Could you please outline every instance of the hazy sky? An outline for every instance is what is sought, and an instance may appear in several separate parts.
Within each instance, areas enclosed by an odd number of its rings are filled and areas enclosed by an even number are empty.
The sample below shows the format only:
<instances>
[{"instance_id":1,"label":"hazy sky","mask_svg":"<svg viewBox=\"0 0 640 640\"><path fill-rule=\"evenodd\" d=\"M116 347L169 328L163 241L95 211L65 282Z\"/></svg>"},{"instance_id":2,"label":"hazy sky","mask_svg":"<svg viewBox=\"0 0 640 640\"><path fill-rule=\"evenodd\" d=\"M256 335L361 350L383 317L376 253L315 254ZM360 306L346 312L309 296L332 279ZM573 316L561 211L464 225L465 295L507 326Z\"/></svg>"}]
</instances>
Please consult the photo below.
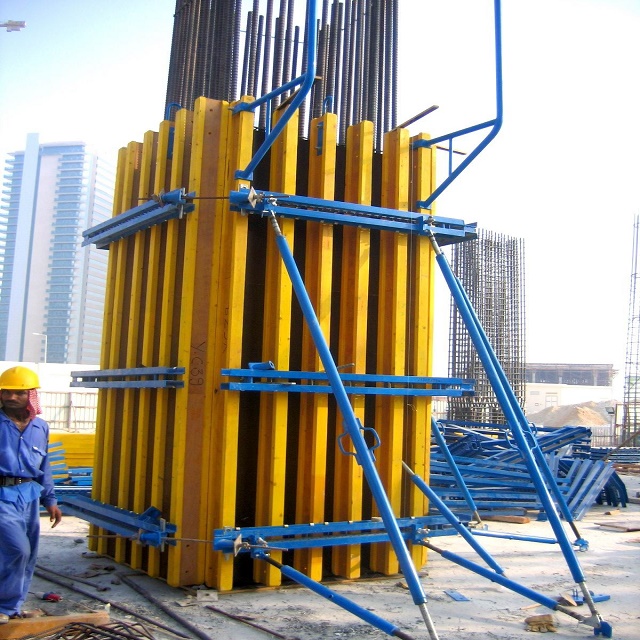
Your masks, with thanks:
<instances>
[{"instance_id":1,"label":"hazy sky","mask_svg":"<svg viewBox=\"0 0 640 640\"><path fill-rule=\"evenodd\" d=\"M504 127L496 139L437 202L437 213L479 223L480 227L526 239L527 355L529 362L574 362L613 363L623 376L628 313L633 219L640 211L639 179L640 175L640 0L503 0ZM39 132L41 142L80 140L112 159L118 148L158 125L163 113L175 0L0 0L0 20L26 20L27 28L20 32L0 32L0 154L24 148L27 132ZM404 120L434 103L441 109L410 128L413 134L423 130L437 136L494 117L492 0L404 0L401 9L399 120ZM458 141L456 148L470 151L474 141ZM447 302L443 301L441 316L447 318ZM438 342L447 341L440 330Z\"/></svg>"}]
</instances>

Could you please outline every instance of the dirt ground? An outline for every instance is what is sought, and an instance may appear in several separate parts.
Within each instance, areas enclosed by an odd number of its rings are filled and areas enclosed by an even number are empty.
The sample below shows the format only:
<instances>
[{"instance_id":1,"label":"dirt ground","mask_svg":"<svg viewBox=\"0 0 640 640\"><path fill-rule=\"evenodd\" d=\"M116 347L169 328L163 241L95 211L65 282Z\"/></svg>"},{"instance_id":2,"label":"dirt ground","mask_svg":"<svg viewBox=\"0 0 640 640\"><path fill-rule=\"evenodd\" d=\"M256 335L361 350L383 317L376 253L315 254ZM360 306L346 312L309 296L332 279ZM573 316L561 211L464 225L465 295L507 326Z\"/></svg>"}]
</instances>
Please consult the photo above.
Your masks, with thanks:
<instances>
[{"instance_id":1,"label":"dirt ground","mask_svg":"<svg viewBox=\"0 0 640 640\"><path fill-rule=\"evenodd\" d=\"M87 551L87 523L68 516L58 528L51 530L44 519L39 565L42 576L52 569L61 581L72 575L87 582L73 582L79 589L110 603L110 618L130 623L141 622L158 639L176 638L172 632L151 626L153 620L180 634L193 638L264 640L269 638L315 640L320 638L373 640L389 636L318 595L297 586L208 595L218 600L200 600L183 590L173 588ZM531 640L537 635L526 630L525 617L552 612L431 552L420 573L428 599L427 606L441 640L477 640L482 639ZM613 508L595 505L577 525L583 538L589 541L589 550L578 555L590 591L611 598L596 605L603 619L613 625L613 637L622 640L640 640L640 531L622 531L597 525L602 522L640 524L640 505L632 504L618 514L604 515ZM481 542L513 579L550 597L571 594L575 585L557 545L482 537ZM394 624L416 640L430 638L419 611L399 577L332 584L331 588ZM27 608L39 607L52 616L71 612L104 609L105 604L36 576ZM554 611L555 636L558 640L594 637L592 628ZM548 523L534 520L526 524L490 523L489 530L533 536L552 536ZM189 631L120 579L119 574L141 586L193 627ZM434 538L433 543L441 547L482 563L459 535ZM34 594L52 591L64 596L60 603L44 603ZM631 498L640 490L640 476L624 476ZM116 609L118 604L149 618L147 622ZM455 600L447 591L464 595L468 600ZM585 605L575 609L586 616Z\"/></svg>"}]
</instances>

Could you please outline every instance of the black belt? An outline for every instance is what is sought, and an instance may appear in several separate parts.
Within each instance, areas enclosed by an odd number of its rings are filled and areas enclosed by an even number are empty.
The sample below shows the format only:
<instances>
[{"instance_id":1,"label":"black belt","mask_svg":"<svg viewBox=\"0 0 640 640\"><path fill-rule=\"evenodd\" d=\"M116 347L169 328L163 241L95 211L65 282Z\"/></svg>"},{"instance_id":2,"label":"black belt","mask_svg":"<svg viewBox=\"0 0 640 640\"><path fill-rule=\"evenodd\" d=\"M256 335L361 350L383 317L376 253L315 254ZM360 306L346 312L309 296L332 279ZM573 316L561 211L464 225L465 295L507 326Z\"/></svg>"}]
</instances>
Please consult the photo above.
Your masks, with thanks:
<instances>
[{"instance_id":1,"label":"black belt","mask_svg":"<svg viewBox=\"0 0 640 640\"><path fill-rule=\"evenodd\" d=\"M15 477L7 476L0 476L0 486L12 486L32 481L34 478Z\"/></svg>"}]
</instances>

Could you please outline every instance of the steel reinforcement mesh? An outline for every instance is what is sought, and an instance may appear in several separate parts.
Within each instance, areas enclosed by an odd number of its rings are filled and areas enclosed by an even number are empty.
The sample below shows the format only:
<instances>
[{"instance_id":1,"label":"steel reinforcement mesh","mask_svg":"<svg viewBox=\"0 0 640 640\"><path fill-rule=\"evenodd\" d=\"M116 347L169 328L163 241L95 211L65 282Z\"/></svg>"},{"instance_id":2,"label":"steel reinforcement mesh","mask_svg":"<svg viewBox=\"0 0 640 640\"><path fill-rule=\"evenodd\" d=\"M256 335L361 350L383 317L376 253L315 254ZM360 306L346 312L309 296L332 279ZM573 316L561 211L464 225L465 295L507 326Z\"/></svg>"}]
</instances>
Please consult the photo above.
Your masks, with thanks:
<instances>
[{"instance_id":1,"label":"steel reinforcement mesh","mask_svg":"<svg viewBox=\"0 0 640 640\"><path fill-rule=\"evenodd\" d=\"M484 230L478 230L478 239L454 245L452 249L452 268L465 289L488 338L521 406L525 399L525 325L524 240ZM449 398L448 419L481 422L504 422L504 416L467 330L457 309L452 300L450 312L449 376L476 379L476 392L473 397Z\"/></svg>"}]
</instances>

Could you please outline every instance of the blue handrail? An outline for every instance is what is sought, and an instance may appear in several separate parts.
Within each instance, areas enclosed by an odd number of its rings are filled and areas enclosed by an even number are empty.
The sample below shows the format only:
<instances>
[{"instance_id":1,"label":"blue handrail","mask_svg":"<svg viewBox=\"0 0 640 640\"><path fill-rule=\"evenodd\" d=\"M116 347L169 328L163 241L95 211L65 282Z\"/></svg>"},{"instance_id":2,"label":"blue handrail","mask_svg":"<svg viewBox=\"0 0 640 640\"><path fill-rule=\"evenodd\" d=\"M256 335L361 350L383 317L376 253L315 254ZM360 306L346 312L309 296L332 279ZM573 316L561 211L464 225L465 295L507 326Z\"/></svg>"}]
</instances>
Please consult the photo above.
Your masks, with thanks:
<instances>
[{"instance_id":1,"label":"blue handrail","mask_svg":"<svg viewBox=\"0 0 640 640\"><path fill-rule=\"evenodd\" d=\"M310 92L315 80L316 66L316 53L317 43L316 20L319 0L307 0L307 67L305 73L275 89L250 103L242 102L237 103L231 110L235 113L242 111L254 111L262 104L269 103L271 99L297 86L301 85L279 120L267 134L265 139L244 170L237 170L235 174L236 179L252 180L254 171L285 126Z\"/></svg>"},{"instance_id":2,"label":"blue handrail","mask_svg":"<svg viewBox=\"0 0 640 640\"><path fill-rule=\"evenodd\" d=\"M468 127L434 138L426 140L419 140L413 143L413 148L430 147L444 141L449 141L449 175L433 192L427 199L416 203L418 209L431 209L431 205L444 191L484 149L498 133L502 125L503 119L502 74L501 12L500 0L494 0L495 57L496 97L496 117L492 120ZM491 127L490 131L471 153L469 153L456 169L452 171L453 149L453 140L457 137L485 129Z\"/></svg>"}]
</instances>

